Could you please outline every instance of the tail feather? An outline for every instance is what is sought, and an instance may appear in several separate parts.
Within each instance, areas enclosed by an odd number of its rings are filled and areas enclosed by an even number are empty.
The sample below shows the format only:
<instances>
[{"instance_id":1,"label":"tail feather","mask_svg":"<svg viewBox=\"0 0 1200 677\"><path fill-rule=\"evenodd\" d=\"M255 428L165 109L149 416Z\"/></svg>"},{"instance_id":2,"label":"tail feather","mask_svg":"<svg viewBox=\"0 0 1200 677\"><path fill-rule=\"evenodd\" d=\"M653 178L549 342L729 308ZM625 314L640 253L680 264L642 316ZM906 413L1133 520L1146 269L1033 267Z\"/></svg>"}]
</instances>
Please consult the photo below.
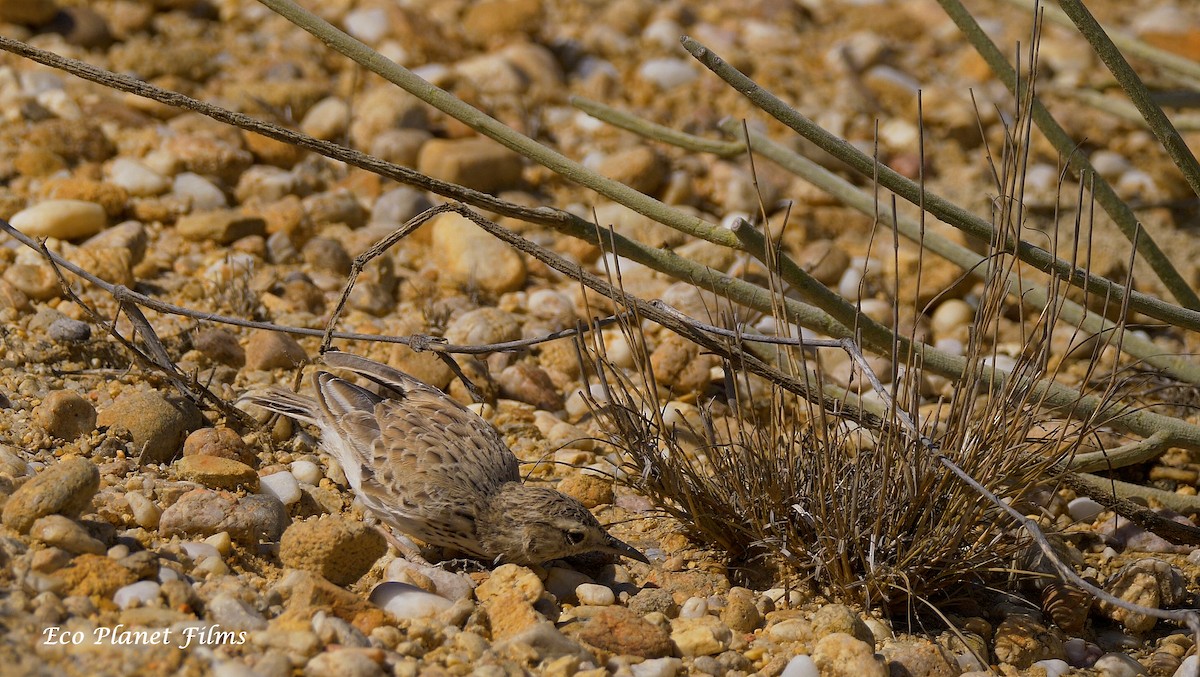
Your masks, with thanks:
<instances>
[{"instance_id":1,"label":"tail feather","mask_svg":"<svg viewBox=\"0 0 1200 677\"><path fill-rule=\"evenodd\" d=\"M313 399L295 392L276 386L250 391L239 398L238 403L247 402L278 414L284 415L311 424L317 425L317 411L318 403Z\"/></svg>"},{"instance_id":2,"label":"tail feather","mask_svg":"<svg viewBox=\"0 0 1200 677\"><path fill-rule=\"evenodd\" d=\"M336 419L349 412L360 411L373 413L376 405L384 399L378 395L362 387L338 377L328 372L321 371L314 374L314 383L320 405Z\"/></svg>"},{"instance_id":3,"label":"tail feather","mask_svg":"<svg viewBox=\"0 0 1200 677\"><path fill-rule=\"evenodd\" d=\"M324 354L321 359L327 366L352 372L371 381L393 392L388 397L405 398L411 390L422 391L442 397L446 397L441 391L407 374L389 366L349 353L333 351Z\"/></svg>"}]
</instances>

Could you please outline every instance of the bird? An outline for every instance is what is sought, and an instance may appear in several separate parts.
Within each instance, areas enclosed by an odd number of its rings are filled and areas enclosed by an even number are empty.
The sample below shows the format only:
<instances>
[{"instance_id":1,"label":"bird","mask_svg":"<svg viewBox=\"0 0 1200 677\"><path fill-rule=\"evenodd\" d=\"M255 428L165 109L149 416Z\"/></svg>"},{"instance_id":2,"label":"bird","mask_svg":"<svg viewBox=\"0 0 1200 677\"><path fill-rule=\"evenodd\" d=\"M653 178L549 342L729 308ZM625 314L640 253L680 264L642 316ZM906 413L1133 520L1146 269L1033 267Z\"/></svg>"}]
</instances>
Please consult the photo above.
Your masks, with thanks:
<instances>
[{"instance_id":1,"label":"bird","mask_svg":"<svg viewBox=\"0 0 1200 677\"><path fill-rule=\"evenodd\" d=\"M438 389L390 366L348 352L328 351L320 358L325 367L355 375L364 381L362 385L322 368L311 374L314 398L277 386L248 392L240 400L318 427L322 449L340 463L346 479L366 510L387 526L431 545L455 550L477 560L495 564L540 565L552 560L593 552L609 553L649 564L643 553L610 534L581 502L554 489L522 482L518 460L492 425Z\"/></svg>"}]
</instances>

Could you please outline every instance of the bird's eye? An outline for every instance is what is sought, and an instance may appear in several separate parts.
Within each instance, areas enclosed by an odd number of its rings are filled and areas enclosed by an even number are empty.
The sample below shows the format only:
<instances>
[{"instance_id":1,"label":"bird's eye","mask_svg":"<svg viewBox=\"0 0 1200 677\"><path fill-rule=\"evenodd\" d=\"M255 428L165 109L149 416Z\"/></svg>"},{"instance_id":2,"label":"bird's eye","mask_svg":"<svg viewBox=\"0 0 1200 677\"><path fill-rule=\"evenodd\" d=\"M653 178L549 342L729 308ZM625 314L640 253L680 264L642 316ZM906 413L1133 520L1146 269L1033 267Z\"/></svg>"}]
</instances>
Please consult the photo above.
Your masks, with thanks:
<instances>
[{"instance_id":1,"label":"bird's eye","mask_svg":"<svg viewBox=\"0 0 1200 677\"><path fill-rule=\"evenodd\" d=\"M572 545L579 545L585 540L586 534L582 531L569 531L565 533L567 541Z\"/></svg>"}]
</instances>

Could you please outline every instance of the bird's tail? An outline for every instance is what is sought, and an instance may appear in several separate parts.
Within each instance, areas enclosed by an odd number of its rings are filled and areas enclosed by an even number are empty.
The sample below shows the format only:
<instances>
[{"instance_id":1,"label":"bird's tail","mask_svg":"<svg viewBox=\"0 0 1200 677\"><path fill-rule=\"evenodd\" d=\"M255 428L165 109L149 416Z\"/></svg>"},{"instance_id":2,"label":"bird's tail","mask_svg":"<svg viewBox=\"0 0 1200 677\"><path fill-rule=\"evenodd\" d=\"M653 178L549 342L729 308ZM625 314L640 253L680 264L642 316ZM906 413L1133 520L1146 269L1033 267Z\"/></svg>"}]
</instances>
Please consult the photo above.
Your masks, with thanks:
<instances>
[{"instance_id":1,"label":"bird's tail","mask_svg":"<svg viewBox=\"0 0 1200 677\"><path fill-rule=\"evenodd\" d=\"M270 411L290 417L311 424L317 424L317 402L311 398L277 386L272 386L267 388L259 389L248 392L238 399L239 403L246 402L254 404Z\"/></svg>"}]
</instances>

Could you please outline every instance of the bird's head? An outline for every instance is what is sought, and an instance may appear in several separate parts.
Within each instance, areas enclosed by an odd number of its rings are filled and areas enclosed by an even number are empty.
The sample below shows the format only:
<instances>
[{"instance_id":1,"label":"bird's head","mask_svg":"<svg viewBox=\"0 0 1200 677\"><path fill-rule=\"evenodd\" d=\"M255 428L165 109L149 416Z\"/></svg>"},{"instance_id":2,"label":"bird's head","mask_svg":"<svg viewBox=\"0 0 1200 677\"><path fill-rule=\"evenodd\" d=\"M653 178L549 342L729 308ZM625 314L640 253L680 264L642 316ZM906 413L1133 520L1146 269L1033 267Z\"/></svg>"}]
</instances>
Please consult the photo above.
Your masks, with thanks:
<instances>
[{"instance_id":1,"label":"bird's head","mask_svg":"<svg viewBox=\"0 0 1200 677\"><path fill-rule=\"evenodd\" d=\"M538 565L551 560L592 552L604 552L646 562L647 558L635 548L610 535L582 503L553 489L525 485L515 482L507 485L492 499L486 511L477 522L477 534L484 549L499 561L527 565Z\"/></svg>"}]
</instances>

